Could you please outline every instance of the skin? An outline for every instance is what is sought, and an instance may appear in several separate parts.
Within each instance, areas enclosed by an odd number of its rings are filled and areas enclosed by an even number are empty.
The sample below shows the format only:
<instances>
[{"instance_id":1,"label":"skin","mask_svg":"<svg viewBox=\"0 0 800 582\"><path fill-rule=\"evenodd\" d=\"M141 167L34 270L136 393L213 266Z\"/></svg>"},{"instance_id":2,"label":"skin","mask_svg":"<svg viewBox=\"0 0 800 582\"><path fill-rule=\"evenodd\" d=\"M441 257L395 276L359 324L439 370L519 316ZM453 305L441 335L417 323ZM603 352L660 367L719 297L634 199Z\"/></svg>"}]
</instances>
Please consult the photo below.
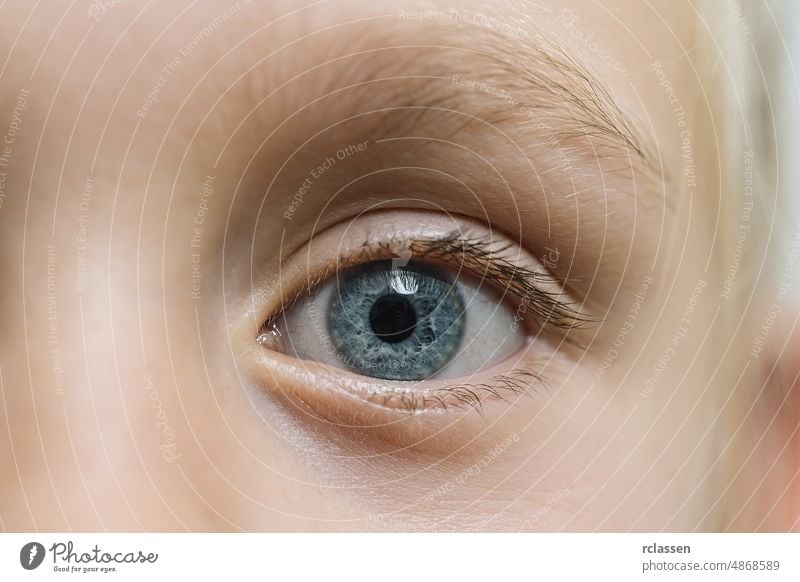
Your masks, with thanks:
<instances>
[{"instance_id":1,"label":"skin","mask_svg":"<svg viewBox=\"0 0 800 582\"><path fill-rule=\"evenodd\" d=\"M0 208L0 253L4 274L0 360L4 414L0 418L0 516L4 530L236 531L422 530L583 531L790 530L797 525L797 403L791 318L771 331L769 349L744 366L769 293L717 313L729 252L715 231L731 201L723 195L719 118L689 51L715 50L690 24L700 18L688 2L493 4L491 16L513 29L412 15L452 7L445 3L325 2L303 9L288 3L240 2L204 33L229 5L173 2L146 7L124 2L89 16L81 9L35 10L29 2L9 1L2 8L0 105L9 118L21 88L29 90ZM470 407L413 413L380 405L362 394L380 383L267 349L255 341L261 327L312 273L344 261L338 249L421 224L426 229L480 225L511 241L526 260L541 262L557 248L551 270L596 323L571 335L582 348L547 332L501 367L539 361L550 380L537 391L484 401L482 415ZM531 87L530 76L554 74L542 64L541 47L566 54L608 91L602 105L627 116L645 155L600 133L575 138L551 104L565 99ZM361 142L368 145L327 169L286 218L299 185L336 150ZM687 126L698 175L694 190L686 179L681 152ZM683 129L652 64L658 60L686 115ZM537 104L538 131L518 104ZM487 9L461 2L461 14L486 14ZM459 83L454 77L488 83L482 90ZM609 357L622 328L626 339ZM736 289L752 288L743 273ZM645 389L665 354L668 361ZM555 146L540 130L556 131ZM564 151L576 158L563 166Z\"/></svg>"}]
</instances>

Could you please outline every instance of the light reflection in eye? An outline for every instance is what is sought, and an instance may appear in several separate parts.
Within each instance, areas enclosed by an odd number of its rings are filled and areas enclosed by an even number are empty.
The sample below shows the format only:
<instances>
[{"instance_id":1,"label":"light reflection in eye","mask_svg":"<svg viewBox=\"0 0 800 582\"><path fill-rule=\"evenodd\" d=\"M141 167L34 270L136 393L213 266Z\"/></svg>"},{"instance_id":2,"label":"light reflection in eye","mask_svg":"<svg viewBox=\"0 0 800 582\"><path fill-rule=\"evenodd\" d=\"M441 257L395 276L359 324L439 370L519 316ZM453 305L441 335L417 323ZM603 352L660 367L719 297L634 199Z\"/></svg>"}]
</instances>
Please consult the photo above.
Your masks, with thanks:
<instances>
[{"instance_id":1,"label":"light reflection in eye","mask_svg":"<svg viewBox=\"0 0 800 582\"><path fill-rule=\"evenodd\" d=\"M390 272L391 281L390 286L394 292L403 295L412 295L418 292L419 288L419 278L406 276L407 271L395 269Z\"/></svg>"}]
</instances>

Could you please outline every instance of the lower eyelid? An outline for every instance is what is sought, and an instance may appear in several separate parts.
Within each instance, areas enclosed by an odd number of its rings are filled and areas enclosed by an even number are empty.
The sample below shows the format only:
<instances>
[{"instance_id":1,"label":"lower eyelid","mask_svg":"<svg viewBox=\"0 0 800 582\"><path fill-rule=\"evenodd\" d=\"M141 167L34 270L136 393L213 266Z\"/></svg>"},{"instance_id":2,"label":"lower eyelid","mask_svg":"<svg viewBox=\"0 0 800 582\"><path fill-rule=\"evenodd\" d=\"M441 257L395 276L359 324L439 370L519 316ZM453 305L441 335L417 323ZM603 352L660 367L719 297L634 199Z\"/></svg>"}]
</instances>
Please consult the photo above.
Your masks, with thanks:
<instances>
[{"instance_id":1,"label":"lower eyelid","mask_svg":"<svg viewBox=\"0 0 800 582\"><path fill-rule=\"evenodd\" d=\"M256 389L275 406L279 406L296 420L297 428L326 441L357 443L358 455L364 455L364 447L369 447L372 455L393 454L403 451L429 455L438 459L461 453L476 439L496 426L522 426L534 428L549 414L549 408L570 374L571 365L568 359L531 352L520 357L518 364L511 373L503 369L473 378L473 384L485 382L501 373L515 378L524 373L538 374L541 381L533 382L529 377L526 391L513 390L500 386L494 388L499 395L480 390L481 409L465 404L431 408L416 412L389 406L378 398L369 398L369 393L376 385L348 373L319 364L303 362L290 356L262 351L257 346L247 358Z\"/></svg>"},{"instance_id":2,"label":"lower eyelid","mask_svg":"<svg viewBox=\"0 0 800 582\"><path fill-rule=\"evenodd\" d=\"M396 424L415 418L422 423L426 417L433 427L467 415L478 418L501 414L510 404L532 400L543 401L563 375L556 372L557 363L547 354L527 346L512 366L505 361L468 378L443 380L431 379L419 382L387 381L362 376L321 363L298 359L288 355L255 349L252 360L255 373L269 391L277 391L279 396L290 401L298 401L309 407L327 422L346 426L377 427Z\"/></svg>"}]
</instances>

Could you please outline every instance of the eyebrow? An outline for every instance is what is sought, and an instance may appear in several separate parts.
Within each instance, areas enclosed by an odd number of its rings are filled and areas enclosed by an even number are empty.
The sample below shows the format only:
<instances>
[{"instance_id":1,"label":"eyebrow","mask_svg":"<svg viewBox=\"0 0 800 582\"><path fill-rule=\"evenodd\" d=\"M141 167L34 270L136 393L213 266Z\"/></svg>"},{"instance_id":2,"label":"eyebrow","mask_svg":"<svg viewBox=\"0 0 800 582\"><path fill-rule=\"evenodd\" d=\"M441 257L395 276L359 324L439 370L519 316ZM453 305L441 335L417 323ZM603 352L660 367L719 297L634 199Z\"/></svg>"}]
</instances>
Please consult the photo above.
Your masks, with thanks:
<instances>
[{"instance_id":1,"label":"eyebrow","mask_svg":"<svg viewBox=\"0 0 800 582\"><path fill-rule=\"evenodd\" d=\"M498 126L514 122L517 129L538 131L540 140L554 141L560 148L582 150L587 157L618 161L621 169L655 175L658 171L653 146L639 129L632 114L624 110L614 98L610 90L598 77L561 47L518 36L510 37L498 31L465 21L445 24L432 22L414 32L416 38L438 39L439 44L387 44L375 52L411 49L427 51L422 64L433 73L425 78L431 81L419 91L387 98L398 103L397 109L408 108L408 124L416 122L421 111L435 109L471 112L479 119ZM381 69L381 76L403 75L406 59ZM442 51L450 51L453 57L448 60ZM396 130L402 123L386 129Z\"/></svg>"}]
</instances>

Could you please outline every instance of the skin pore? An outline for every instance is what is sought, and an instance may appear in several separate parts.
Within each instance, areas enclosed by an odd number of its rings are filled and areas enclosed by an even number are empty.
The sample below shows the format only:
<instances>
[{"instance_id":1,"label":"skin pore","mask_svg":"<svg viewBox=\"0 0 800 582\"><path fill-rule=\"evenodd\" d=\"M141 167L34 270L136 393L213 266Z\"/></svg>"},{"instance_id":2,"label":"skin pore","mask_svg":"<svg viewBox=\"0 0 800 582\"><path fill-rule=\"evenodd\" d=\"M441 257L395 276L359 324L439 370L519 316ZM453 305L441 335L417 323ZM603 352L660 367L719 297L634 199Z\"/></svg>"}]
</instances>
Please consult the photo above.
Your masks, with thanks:
<instances>
[{"instance_id":1,"label":"skin pore","mask_svg":"<svg viewBox=\"0 0 800 582\"><path fill-rule=\"evenodd\" d=\"M796 526L796 436L783 410L792 404L793 366L741 365L752 334L739 315L756 306L719 308L725 250L719 232L726 200L720 149L722 117L709 100L694 55L713 48L689 2L495 2L410 2L242 2L121 3L92 11L9 1L2 7L2 114L10 117L22 89L26 89L0 213L4 279L0 367L5 412L0 439L0 516L5 530L471 531L786 530ZM303 322L304 297L340 270L363 261L422 256L426 240L453 235L484 241L492 259L534 271L586 318L583 325L559 330L536 318L511 293L503 299L527 336L522 349L459 382L439 376L411 389L477 395L480 402L407 410L402 386L303 358L256 338L285 312ZM432 258L479 280L496 264L455 251ZM512 377L522 385L492 385L496 377ZM775 384L775 400L760 388Z\"/></svg>"}]
</instances>

